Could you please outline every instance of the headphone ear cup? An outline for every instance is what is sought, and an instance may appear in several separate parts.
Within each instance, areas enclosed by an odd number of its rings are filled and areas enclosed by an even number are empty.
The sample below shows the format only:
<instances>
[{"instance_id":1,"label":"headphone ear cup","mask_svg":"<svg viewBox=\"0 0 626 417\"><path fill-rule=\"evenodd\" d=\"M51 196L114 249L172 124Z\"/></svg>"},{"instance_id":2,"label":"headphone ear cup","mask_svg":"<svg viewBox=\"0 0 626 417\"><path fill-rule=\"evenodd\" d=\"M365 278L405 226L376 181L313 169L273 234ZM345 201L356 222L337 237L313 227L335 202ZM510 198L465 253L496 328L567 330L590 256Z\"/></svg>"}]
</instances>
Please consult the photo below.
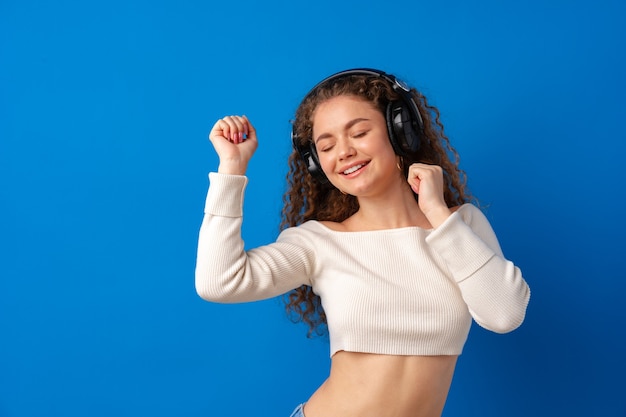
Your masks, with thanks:
<instances>
[{"instance_id":1,"label":"headphone ear cup","mask_svg":"<svg viewBox=\"0 0 626 417\"><path fill-rule=\"evenodd\" d=\"M307 166L307 169L310 174L322 184L328 183L328 180L322 169L314 144L310 143L307 145L301 145L298 136L292 131L291 135L293 146Z\"/></svg>"},{"instance_id":2,"label":"headphone ear cup","mask_svg":"<svg viewBox=\"0 0 626 417\"><path fill-rule=\"evenodd\" d=\"M317 152L313 143L310 143L308 147L306 161L309 173L321 183L323 184L328 183L328 180L322 169Z\"/></svg>"},{"instance_id":3,"label":"headphone ear cup","mask_svg":"<svg viewBox=\"0 0 626 417\"><path fill-rule=\"evenodd\" d=\"M420 144L420 138L409 108L401 101L395 101L389 103L386 110L386 119L390 140L396 154L403 156L418 151Z\"/></svg>"}]
</instances>

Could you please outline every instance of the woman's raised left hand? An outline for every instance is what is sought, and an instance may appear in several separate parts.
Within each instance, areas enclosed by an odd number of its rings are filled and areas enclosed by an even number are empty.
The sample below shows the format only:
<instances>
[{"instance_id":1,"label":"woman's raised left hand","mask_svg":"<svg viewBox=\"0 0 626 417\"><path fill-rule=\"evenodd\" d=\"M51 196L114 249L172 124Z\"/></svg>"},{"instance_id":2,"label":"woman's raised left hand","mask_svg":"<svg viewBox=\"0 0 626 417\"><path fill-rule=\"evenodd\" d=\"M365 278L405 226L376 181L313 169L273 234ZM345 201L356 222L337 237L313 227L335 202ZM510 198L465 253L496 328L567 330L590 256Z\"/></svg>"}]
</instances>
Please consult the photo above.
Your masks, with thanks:
<instances>
[{"instance_id":1,"label":"woman's raised left hand","mask_svg":"<svg viewBox=\"0 0 626 417\"><path fill-rule=\"evenodd\" d=\"M444 197L444 190L443 171L440 166L421 163L414 163L409 167L407 180L413 191L419 196L418 201L418 205L429 221L434 229L445 221L450 216L451 212L446 203Z\"/></svg>"}]
</instances>

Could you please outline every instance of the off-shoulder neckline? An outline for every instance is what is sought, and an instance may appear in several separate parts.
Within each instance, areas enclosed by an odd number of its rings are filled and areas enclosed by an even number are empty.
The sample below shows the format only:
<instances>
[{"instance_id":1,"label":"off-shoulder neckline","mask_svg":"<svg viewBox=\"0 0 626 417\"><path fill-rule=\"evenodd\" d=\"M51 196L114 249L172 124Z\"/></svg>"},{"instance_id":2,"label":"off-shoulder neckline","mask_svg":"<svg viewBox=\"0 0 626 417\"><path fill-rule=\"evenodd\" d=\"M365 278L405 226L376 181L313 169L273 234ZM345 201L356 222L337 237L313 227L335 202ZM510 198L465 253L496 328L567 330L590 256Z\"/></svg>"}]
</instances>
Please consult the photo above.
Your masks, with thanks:
<instances>
[{"instance_id":1,"label":"off-shoulder neckline","mask_svg":"<svg viewBox=\"0 0 626 417\"><path fill-rule=\"evenodd\" d=\"M323 230L329 233L336 234L347 234L380 233L389 233L409 231L427 232L430 233L436 229L430 228L424 228L417 226L406 226L395 228L380 229L362 230L356 230L352 231L348 230L340 230L334 229L330 227L326 224L320 221L316 220L310 220L305 223L314 225L318 228ZM452 214L459 213L465 211L465 207L472 204L466 203L457 208Z\"/></svg>"}]
</instances>

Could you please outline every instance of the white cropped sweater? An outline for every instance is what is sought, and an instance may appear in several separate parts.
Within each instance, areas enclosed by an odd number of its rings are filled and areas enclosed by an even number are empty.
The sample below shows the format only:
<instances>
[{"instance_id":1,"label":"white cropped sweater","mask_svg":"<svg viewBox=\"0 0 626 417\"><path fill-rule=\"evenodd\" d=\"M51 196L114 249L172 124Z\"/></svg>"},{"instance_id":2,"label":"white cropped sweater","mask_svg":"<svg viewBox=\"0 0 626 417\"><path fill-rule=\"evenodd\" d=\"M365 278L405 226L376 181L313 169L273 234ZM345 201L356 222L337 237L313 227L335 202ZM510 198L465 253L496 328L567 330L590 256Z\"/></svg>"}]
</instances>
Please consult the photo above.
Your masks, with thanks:
<instances>
[{"instance_id":1,"label":"white cropped sweater","mask_svg":"<svg viewBox=\"0 0 626 417\"><path fill-rule=\"evenodd\" d=\"M465 204L434 231L411 227L376 231L334 232L315 220L282 231L275 243L245 251L241 233L244 189L247 183L247 177L211 173L203 223L200 230L196 269L196 288L199 295L208 301L233 303L264 299L280 295L304 284L311 286L320 297L327 317L331 356L339 350L398 355L457 355L461 353L468 334L472 318L480 325L490 330L501 333L513 330L522 323L531 293L519 270L513 263L504 258L495 235L485 216L473 205Z\"/></svg>"}]
</instances>

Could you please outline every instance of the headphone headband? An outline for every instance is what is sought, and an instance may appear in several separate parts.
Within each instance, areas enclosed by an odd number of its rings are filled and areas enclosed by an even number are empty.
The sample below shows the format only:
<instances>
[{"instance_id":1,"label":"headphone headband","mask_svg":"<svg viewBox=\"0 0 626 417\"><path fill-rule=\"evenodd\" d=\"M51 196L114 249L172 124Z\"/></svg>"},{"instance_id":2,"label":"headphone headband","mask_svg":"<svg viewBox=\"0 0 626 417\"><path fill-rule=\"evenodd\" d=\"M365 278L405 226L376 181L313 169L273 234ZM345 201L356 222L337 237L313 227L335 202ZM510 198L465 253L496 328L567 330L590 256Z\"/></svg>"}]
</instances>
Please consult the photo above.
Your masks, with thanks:
<instances>
[{"instance_id":1,"label":"headphone headband","mask_svg":"<svg viewBox=\"0 0 626 417\"><path fill-rule=\"evenodd\" d=\"M305 97L303 101L311 95L321 86L332 81L345 77L357 75L362 75L383 78L393 86L394 90L398 91L398 87L400 89L400 93L409 93L410 89L407 84L392 75L380 70L369 68L356 68L352 69L344 70L331 75L325 78L314 86Z\"/></svg>"}]
</instances>

